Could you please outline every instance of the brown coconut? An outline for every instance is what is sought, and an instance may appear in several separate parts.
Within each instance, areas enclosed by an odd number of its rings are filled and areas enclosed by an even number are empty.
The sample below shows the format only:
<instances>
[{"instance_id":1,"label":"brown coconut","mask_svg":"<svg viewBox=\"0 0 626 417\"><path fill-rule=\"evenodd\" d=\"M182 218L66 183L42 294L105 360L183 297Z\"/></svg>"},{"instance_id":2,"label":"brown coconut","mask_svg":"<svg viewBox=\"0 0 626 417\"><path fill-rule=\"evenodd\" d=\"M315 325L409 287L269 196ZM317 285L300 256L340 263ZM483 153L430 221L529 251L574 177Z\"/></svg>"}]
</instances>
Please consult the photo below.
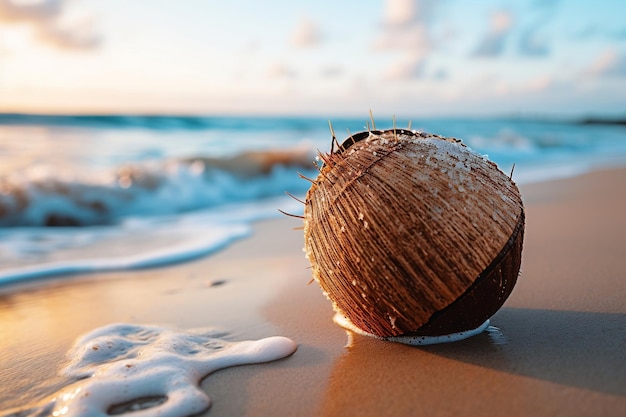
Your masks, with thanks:
<instances>
[{"instance_id":1,"label":"brown coconut","mask_svg":"<svg viewBox=\"0 0 626 417\"><path fill-rule=\"evenodd\" d=\"M404 335L431 336L445 335L477 328L499 309L512 291L520 269L524 224L524 210L519 190L509 176L500 171L497 166L455 139L402 129L358 133L349 138L333 152L321 156L324 163L306 196L304 216L305 252L312 266L313 275L336 310L365 332L381 337Z\"/></svg>"}]
</instances>

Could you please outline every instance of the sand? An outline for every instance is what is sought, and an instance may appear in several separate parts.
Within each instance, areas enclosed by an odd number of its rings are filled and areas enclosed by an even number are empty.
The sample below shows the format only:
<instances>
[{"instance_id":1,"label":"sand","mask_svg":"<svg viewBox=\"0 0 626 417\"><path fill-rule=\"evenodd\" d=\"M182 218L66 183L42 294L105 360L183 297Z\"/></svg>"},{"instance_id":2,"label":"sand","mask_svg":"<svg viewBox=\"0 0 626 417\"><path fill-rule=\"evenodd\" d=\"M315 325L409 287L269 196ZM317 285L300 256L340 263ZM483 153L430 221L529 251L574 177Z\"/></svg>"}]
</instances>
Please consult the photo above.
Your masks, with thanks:
<instances>
[{"instance_id":1,"label":"sand","mask_svg":"<svg viewBox=\"0 0 626 417\"><path fill-rule=\"evenodd\" d=\"M222 416L386 416L420 415L515 416L622 416L626 407L626 275L624 271L626 224L626 170L606 170L574 178L520 187L526 204L527 221L521 278L505 306L493 317L488 331L462 342L426 347L410 347L350 334L332 323L333 310L315 283L307 285L311 276L302 252L302 231L293 231L299 220L287 218L257 223L254 235L216 254L193 262L153 269L57 278L19 286L0 288L0 410L27 404L52 393L67 381L57 374L75 337L105 324L116 322L151 323L187 328L212 326L227 330L233 340L254 339L275 335L289 336L299 344L298 352L286 359L271 363L225 369L208 376L202 385L214 402L207 415Z\"/></svg>"}]
</instances>

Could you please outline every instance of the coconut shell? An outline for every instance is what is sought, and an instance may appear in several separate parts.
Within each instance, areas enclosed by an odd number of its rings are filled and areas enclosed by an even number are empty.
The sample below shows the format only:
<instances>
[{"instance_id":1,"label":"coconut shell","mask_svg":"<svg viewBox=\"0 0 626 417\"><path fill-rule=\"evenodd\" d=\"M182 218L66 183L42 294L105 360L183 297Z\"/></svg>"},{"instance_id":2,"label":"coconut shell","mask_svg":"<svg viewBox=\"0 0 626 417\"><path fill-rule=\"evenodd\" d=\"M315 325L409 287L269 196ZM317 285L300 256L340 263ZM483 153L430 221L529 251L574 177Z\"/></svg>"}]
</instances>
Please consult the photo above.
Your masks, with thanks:
<instances>
[{"instance_id":1,"label":"coconut shell","mask_svg":"<svg viewBox=\"0 0 626 417\"><path fill-rule=\"evenodd\" d=\"M312 267L313 275L337 311L363 331L382 337L412 334L421 335L442 335L473 329L479 326L500 308L513 289L520 269L524 226L524 210L519 190L509 176L500 171L497 166L455 139L399 129L358 133L349 138L335 151L321 156L324 162L319 175L307 193L304 217L305 250Z\"/></svg>"}]
</instances>

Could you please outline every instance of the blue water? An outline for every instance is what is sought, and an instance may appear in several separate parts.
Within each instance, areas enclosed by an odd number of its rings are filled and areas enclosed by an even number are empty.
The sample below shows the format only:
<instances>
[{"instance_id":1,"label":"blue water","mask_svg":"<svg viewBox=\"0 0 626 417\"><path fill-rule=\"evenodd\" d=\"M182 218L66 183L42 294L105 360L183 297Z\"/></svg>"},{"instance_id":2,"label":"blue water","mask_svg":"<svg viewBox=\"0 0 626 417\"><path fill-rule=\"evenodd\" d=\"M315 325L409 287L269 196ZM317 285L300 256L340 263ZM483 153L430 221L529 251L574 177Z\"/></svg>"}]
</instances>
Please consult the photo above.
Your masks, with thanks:
<instances>
[{"instance_id":1,"label":"blue water","mask_svg":"<svg viewBox=\"0 0 626 417\"><path fill-rule=\"evenodd\" d=\"M297 213L302 207L284 196L284 191L303 196L310 184L297 176L298 172L315 178L313 163L316 150L328 151L331 143L327 119L311 117L227 117L112 115L102 116L42 116L2 114L0 118L0 284L62 273L137 268L203 256L249 233L251 221L280 215L277 208ZM457 119L413 119L411 128L458 138L477 152L486 155L508 174L515 163L514 180L524 183L575 175L594 169L624 165L626 161L626 126L615 124L585 124L575 120ZM340 141L351 133L365 130L369 117L331 120ZM376 120L376 128L392 128L391 117ZM398 119L395 125L405 128L410 121Z\"/></svg>"}]
</instances>

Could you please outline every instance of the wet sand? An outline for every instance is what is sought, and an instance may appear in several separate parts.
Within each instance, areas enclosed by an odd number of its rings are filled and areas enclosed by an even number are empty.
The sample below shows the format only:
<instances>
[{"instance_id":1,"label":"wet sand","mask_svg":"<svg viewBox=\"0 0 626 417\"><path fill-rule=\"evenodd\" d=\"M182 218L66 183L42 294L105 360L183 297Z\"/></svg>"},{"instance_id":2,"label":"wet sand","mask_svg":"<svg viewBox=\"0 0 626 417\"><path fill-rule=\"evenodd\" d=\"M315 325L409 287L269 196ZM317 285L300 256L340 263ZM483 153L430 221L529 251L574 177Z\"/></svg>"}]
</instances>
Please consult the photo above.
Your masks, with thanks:
<instances>
[{"instance_id":1,"label":"wet sand","mask_svg":"<svg viewBox=\"0 0 626 417\"><path fill-rule=\"evenodd\" d=\"M526 204L527 220L521 277L507 304L492 318L489 330L463 342L419 348L384 342L348 333L332 323L333 310L315 283L307 285L311 276L302 252L302 231L291 230L299 225L298 220L288 218L257 223L253 236L209 257L192 262L155 269L67 277L0 289L0 409L25 405L49 395L68 381L56 375L74 338L104 324L119 322L164 324L182 328L217 327L228 331L232 340L254 339L275 335L289 336L300 345L292 357L272 363L224 369L207 377L202 385L214 402L207 416L400 416L404 415L621 416L626 408L626 275L624 271L626 224L626 170L608 170L575 178L520 187Z\"/></svg>"}]
</instances>

